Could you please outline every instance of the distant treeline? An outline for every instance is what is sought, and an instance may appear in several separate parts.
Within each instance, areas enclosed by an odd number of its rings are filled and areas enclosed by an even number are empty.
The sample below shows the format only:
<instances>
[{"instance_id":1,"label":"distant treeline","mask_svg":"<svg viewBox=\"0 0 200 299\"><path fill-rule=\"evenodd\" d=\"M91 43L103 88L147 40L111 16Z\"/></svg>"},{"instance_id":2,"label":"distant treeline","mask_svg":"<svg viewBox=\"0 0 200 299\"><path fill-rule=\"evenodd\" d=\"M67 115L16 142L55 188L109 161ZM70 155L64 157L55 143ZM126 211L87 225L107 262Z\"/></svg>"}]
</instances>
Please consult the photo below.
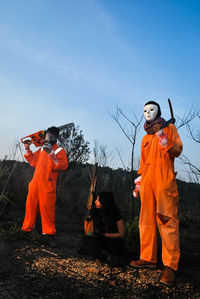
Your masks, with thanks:
<instances>
[{"instance_id":1,"label":"distant treeline","mask_svg":"<svg viewBox=\"0 0 200 299\"><path fill-rule=\"evenodd\" d=\"M75 217L79 219L84 217L86 213L86 208L90 187L92 171L93 165L87 164L72 165L58 177L57 190L57 207L62 208L65 212L67 217ZM140 200L132 197L131 182L131 176L130 172L120 169L114 170L108 167L98 167L98 175L97 192L102 190L113 191L117 204L121 211L125 222L131 222L135 216L139 216ZM28 184L32 177L34 169L27 163L7 160L3 160L1 163L1 168L9 168L9 169L6 175L0 178L0 193L2 191L10 172L15 162L15 168L6 188L5 193L8 198L15 203L15 206L9 203L9 209L6 209L7 214L10 209L15 209L15 207L24 207L28 190ZM181 219L193 221L199 223L200 219L200 184L188 183L183 181L177 180L179 192L179 215Z\"/></svg>"}]
</instances>

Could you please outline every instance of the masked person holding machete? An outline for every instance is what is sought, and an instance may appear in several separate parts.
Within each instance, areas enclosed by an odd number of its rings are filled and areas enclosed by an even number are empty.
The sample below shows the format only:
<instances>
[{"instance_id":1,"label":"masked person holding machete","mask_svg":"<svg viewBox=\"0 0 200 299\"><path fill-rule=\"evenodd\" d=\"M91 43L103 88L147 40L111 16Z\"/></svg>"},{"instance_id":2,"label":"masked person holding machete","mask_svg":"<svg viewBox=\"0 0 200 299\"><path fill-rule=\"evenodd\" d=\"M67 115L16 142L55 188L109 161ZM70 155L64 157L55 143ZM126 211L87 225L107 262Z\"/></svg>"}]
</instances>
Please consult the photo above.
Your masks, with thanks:
<instances>
[{"instance_id":1,"label":"masked person holding machete","mask_svg":"<svg viewBox=\"0 0 200 299\"><path fill-rule=\"evenodd\" d=\"M157 226L158 228L162 242L162 259L164 266L160 282L169 286L174 285L175 276L175 272L178 268L178 264L180 256L179 237L178 202L178 193L174 169L174 159L180 155L182 151L182 143L176 128L173 124L175 120L173 117L173 113L170 100L169 99L170 109L173 118L167 122L161 117L161 110L159 104L153 101L147 102L144 106L144 116L146 120L144 127L147 134L144 136L141 145L141 152L140 167L138 171L139 176L135 181L136 187L132 194L137 198L140 193L141 205L139 224L140 240L140 259L136 261L131 261L129 265L139 268L155 268L157 263Z\"/></svg>"}]
</instances>

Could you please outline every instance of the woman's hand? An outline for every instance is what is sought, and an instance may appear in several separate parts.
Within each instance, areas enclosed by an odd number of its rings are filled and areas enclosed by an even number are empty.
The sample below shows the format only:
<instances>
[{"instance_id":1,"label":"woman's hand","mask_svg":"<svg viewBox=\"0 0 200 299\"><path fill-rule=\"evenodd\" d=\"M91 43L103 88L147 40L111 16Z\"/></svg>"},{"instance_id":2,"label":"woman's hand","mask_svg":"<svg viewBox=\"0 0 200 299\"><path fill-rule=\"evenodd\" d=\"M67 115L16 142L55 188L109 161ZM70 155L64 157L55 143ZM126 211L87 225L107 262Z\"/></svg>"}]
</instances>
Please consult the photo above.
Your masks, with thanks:
<instances>
[{"instance_id":1,"label":"woman's hand","mask_svg":"<svg viewBox=\"0 0 200 299\"><path fill-rule=\"evenodd\" d=\"M117 224L116 222L118 231L117 233L107 233L103 234L106 236L104 237L113 238L124 238L125 234L124 224L122 219L121 218L118 222L117 220Z\"/></svg>"}]
</instances>

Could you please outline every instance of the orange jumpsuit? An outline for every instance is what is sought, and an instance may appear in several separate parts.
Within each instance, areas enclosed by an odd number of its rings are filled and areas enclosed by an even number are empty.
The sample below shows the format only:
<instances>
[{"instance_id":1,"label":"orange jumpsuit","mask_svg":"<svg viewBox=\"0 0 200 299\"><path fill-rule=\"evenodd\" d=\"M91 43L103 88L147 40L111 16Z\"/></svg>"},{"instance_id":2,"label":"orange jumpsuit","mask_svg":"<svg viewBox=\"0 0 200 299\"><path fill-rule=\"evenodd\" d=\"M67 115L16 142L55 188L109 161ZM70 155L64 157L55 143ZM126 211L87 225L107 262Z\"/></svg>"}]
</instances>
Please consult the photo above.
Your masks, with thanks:
<instances>
[{"instance_id":1,"label":"orange jumpsuit","mask_svg":"<svg viewBox=\"0 0 200 299\"><path fill-rule=\"evenodd\" d=\"M45 151L41 148L34 153L30 152L24 155L26 159L33 168L34 166L35 170L34 175L32 180L29 184L29 190L26 203L26 211L24 220L22 230L27 231L33 230L37 213L39 210L41 215L42 229L42 234L49 234L53 235L56 234L55 221L55 214L56 192L56 184L59 171L67 169L68 165L68 162L65 150L61 148L56 144L51 147L55 152L58 163L56 164Z\"/></svg>"},{"instance_id":2,"label":"orange jumpsuit","mask_svg":"<svg viewBox=\"0 0 200 299\"><path fill-rule=\"evenodd\" d=\"M140 195L141 205L139 224L140 238L140 259L150 262L155 263L157 262L157 228L158 226L162 241L162 259L164 266L168 266L177 271L180 256L179 237L178 203L178 193L174 169L174 158L179 156L182 151L182 143L175 126L171 124L162 131L168 135L168 142L166 147L162 147L159 143L159 138L155 135L145 135L142 141L141 148L141 154L140 167L137 173L141 175Z\"/></svg>"}]
</instances>

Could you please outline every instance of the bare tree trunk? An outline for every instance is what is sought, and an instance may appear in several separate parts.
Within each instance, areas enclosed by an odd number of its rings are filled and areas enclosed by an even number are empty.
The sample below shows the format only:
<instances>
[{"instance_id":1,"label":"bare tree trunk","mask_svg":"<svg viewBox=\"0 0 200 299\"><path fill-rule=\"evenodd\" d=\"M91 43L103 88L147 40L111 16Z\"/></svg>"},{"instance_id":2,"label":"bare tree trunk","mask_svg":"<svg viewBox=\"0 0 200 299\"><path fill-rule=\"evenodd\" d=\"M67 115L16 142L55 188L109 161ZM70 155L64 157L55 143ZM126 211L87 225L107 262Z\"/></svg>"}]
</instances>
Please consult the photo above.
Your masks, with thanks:
<instances>
[{"instance_id":1,"label":"bare tree trunk","mask_svg":"<svg viewBox=\"0 0 200 299\"><path fill-rule=\"evenodd\" d=\"M133 112L134 121L127 117L125 113L117 106L116 108L116 112L114 113L109 113L109 114L116 122L119 126L121 130L131 144L131 158L130 156L131 167L126 167L126 170L130 172L130 181L131 179L130 186L130 215L130 221L132 222L135 216L135 210L134 201L133 197L132 192L134 188L134 180L136 176L134 170L135 146L137 138L137 135L140 128L141 122L143 118L143 114L139 120L136 115ZM120 156L120 160L123 161L121 155L118 156ZM123 126L122 122L124 121L126 122ZM120 151L118 150L117 150L119 155ZM128 123L129 127L128 129L127 125ZM122 163L124 167L124 165L126 164Z\"/></svg>"}]
</instances>

